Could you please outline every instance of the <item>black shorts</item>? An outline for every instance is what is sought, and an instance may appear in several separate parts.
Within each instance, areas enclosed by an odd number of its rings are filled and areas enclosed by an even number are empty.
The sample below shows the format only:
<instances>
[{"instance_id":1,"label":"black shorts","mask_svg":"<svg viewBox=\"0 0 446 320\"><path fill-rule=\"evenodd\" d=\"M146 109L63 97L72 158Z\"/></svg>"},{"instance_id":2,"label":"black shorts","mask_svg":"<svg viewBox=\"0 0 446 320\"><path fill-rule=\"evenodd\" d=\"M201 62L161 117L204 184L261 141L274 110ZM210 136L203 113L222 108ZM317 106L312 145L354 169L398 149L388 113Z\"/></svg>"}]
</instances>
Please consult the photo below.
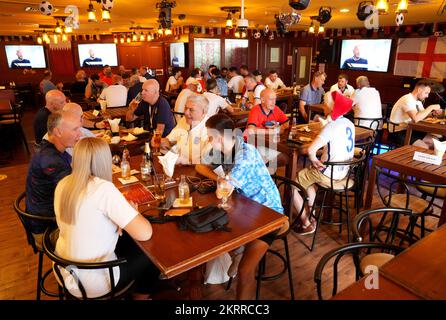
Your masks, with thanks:
<instances>
[{"instance_id":1,"label":"black shorts","mask_svg":"<svg viewBox=\"0 0 446 320\"><path fill-rule=\"evenodd\" d=\"M258 240L260 240L268 244L269 247L276 238L280 230L281 229L278 229L274 231L262 236L263 237L258 238Z\"/></svg>"}]
</instances>

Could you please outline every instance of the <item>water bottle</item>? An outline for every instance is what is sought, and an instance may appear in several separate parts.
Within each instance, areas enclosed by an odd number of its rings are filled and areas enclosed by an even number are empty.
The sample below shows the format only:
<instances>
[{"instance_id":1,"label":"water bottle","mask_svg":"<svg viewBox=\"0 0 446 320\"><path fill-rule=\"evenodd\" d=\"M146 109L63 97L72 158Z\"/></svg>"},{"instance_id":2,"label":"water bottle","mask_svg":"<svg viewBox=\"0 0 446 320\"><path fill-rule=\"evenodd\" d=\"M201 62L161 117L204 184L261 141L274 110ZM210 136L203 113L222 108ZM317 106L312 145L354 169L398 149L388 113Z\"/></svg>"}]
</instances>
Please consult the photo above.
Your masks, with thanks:
<instances>
[{"instance_id":1,"label":"water bottle","mask_svg":"<svg viewBox=\"0 0 446 320\"><path fill-rule=\"evenodd\" d=\"M184 175L181 175L181 179L178 187L179 189L179 195L180 203L183 204L187 204L189 200L190 196L190 193L189 186Z\"/></svg>"}]
</instances>

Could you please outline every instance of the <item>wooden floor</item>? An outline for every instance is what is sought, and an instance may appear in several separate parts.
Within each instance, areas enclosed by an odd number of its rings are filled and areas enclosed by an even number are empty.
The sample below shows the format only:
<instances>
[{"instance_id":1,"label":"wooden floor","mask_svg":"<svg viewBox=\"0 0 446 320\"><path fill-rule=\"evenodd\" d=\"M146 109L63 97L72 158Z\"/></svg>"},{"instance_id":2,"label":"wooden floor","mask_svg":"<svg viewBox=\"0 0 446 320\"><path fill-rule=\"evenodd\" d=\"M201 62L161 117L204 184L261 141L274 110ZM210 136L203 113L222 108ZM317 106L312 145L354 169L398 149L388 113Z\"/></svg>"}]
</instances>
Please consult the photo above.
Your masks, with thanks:
<instances>
[{"instance_id":1,"label":"wooden floor","mask_svg":"<svg viewBox=\"0 0 446 320\"><path fill-rule=\"evenodd\" d=\"M0 167L0 175L7 175L6 179L0 181L0 299L35 299L37 257L27 243L24 230L13 209L12 204L17 195L24 190L25 186L28 158L19 146L12 161ZM317 241L315 250L311 253L301 242L309 243L312 237L308 236L299 237L292 233L288 237L293 269L293 274L296 297L297 300L317 299L316 289L313 280L313 275L316 264L324 253L346 242L346 235L345 228L342 236L338 236L338 227L322 225ZM261 299L290 299L287 275L282 278L262 285ZM236 280L229 291L225 291L225 285L205 285L203 291L204 299L234 299L235 295ZM179 299L187 297L187 283L184 276L176 280L183 290L177 291L171 285L154 298L163 299ZM344 265L341 271L343 275L339 290L354 282L353 270L350 265ZM28 113L25 118L25 130L30 145L32 141L32 129L31 122L33 113ZM273 256L267 266L267 272L276 270L279 265ZM283 252L283 246L282 241L274 242L273 247ZM373 201L372 207L381 207L380 199L376 196ZM49 287L55 289L54 279L50 279ZM48 269L50 264L45 258L44 269ZM43 295L42 299L50 299ZM439 209L435 208L436 212L439 213Z\"/></svg>"}]
</instances>

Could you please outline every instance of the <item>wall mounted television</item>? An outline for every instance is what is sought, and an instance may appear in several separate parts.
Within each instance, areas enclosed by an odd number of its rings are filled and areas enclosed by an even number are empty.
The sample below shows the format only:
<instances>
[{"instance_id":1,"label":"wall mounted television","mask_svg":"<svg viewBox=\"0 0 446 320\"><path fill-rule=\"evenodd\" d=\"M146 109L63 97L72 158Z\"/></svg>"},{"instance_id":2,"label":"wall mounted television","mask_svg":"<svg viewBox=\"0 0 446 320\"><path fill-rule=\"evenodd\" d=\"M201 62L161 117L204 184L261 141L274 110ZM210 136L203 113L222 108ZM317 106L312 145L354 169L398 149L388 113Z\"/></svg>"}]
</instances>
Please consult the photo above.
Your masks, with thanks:
<instances>
[{"instance_id":1,"label":"wall mounted television","mask_svg":"<svg viewBox=\"0 0 446 320\"><path fill-rule=\"evenodd\" d=\"M359 39L355 40L342 40L342 43L340 59L340 68L350 70L370 71L383 72L387 72L389 63L392 40L390 39Z\"/></svg>"},{"instance_id":2,"label":"wall mounted television","mask_svg":"<svg viewBox=\"0 0 446 320\"><path fill-rule=\"evenodd\" d=\"M170 65L173 67L179 67L183 68L186 67L187 43L170 43Z\"/></svg>"},{"instance_id":3,"label":"wall mounted television","mask_svg":"<svg viewBox=\"0 0 446 320\"><path fill-rule=\"evenodd\" d=\"M5 45L5 50L7 59L8 67L12 69L21 69L42 68L46 68L46 63L44 51L44 47L41 45Z\"/></svg>"},{"instance_id":4,"label":"wall mounted television","mask_svg":"<svg viewBox=\"0 0 446 320\"><path fill-rule=\"evenodd\" d=\"M103 67L104 65L108 65L113 67L118 65L117 53L116 44L112 43L111 44L105 43L91 43L87 44L78 44L78 52L80 65L82 68L95 67Z\"/></svg>"}]
</instances>

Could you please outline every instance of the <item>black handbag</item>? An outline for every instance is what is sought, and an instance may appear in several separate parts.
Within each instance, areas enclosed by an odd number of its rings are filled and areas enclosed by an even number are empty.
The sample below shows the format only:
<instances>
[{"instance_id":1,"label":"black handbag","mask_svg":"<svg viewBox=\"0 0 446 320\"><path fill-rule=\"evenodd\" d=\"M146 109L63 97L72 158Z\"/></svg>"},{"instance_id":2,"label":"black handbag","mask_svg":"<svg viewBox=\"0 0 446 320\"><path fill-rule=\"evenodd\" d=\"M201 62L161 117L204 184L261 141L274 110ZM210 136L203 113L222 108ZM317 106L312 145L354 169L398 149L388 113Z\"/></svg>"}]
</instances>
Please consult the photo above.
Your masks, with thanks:
<instances>
[{"instance_id":1,"label":"black handbag","mask_svg":"<svg viewBox=\"0 0 446 320\"><path fill-rule=\"evenodd\" d=\"M190 230L196 232L207 232L215 230L226 231L228 232L232 230L226 226L229 221L227 212L216 206L211 205L195 210L183 216L179 217L178 222L179 228L182 230Z\"/></svg>"}]
</instances>

